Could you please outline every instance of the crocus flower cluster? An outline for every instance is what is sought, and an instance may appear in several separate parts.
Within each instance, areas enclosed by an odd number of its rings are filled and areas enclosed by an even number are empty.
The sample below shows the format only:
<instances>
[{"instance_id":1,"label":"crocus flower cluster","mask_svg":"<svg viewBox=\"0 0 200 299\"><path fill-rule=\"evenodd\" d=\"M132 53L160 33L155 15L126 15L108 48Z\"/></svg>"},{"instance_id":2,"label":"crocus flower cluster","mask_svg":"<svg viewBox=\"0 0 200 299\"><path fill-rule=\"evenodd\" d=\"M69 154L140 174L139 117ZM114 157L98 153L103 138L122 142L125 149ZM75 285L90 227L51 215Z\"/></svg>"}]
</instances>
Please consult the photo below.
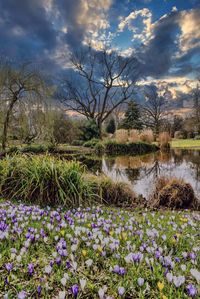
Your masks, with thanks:
<instances>
[{"instance_id":1,"label":"crocus flower cluster","mask_svg":"<svg viewBox=\"0 0 200 299\"><path fill-rule=\"evenodd\" d=\"M72 298L99 298L103 299L128 298L200 298L200 272L199 268L200 262L200 215L196 212L150 212L145 210L141 213L111 208L97 207L79 208L66 211L60 207L53 209L49 207L44 208L0 201L0 298L55 298L59 299Z\"/></svg>"}]
</instances>

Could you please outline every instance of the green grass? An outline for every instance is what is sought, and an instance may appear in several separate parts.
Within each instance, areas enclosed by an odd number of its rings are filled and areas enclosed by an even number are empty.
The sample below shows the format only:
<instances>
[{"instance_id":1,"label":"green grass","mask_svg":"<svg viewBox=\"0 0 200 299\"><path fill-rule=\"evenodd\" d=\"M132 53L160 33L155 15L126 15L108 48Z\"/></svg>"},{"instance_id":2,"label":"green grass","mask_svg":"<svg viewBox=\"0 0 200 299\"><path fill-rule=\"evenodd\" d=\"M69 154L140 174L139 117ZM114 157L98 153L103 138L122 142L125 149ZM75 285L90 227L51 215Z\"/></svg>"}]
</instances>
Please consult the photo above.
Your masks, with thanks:
<instances>
[{"instance_id":1,"label":"green grass","mask_svg":"<svg viewBox=\"0 0 200 299\"><path fill-rule=\"evenodd\" d=\"M12 156L8 156L4 159L0 160L0 193L3 198L11 200L23 200L24 202L35 203L52 206L59 205L69 208L91 205L98 202L116 206L124 206L125 203L130 205L134 199L134 195L130 187L123 183L118 183L102 176L93 176L86 172L83 164L74 160L68 161L47 155L30 155L30 156L19 154Z\"/></svg>"},{"instance_id":2,"label":"green grass","mask_svg":"<svg viewBox=\"0 0 200 299\"><path fill-rule=\"evenodd\" d=\"M0 234L1 238L0 247L0 298L23 298L18 296L22 294L26 294L25 298L71 298L84 299L88 298L95 299L100 298L175 299L190 298L187 288L191 283L200 292L198 284L198 269L200 262L199 247L200 215L196 213L168 211L151 212L145 210L136 212L101 207L81 208L67 211L61 208L51 209L34 206L17 205L13 203L0 201ZM182 281L180 286L175 285L175 277L181 277ZM167 271L173 275L173 281L169 282L166 276ZM77 296L72 295L72 286L76 286L78 292ZM119 287L124 287L124 295L119 295ZM99 291L104 292L105 296L99 297ZM130 258L135 253L135 260ZM194 298L200 298L197 294Z\"/></svg>"},{"instance_id":3,"label":"green grass","mask_svg":"<svg viewBox=\"0 0 200 299\"><path fill-rule=\"evenodd\" d=\"M171 143L171 147L174 148L189 148L187 149L194 148L200 148L200 140L188 139L175 139L177 140L172 140Z\"/></svg>"},{"instance_id":4,"label":"green grass","mask_svg":"<svg viewBox=\"0 0 200 299\"><path fill-rule=\"evenodd\" d=\"M90 186L84 181L84 167L79 162L73 161L64 161L47 155L39 156L34 156L16 155L12 157L7 156L6 158L0 161L0 190L1 194L4 198L21 200L29 202L37 202L41 204L52 205L59 204L70 207L78 206L86 204L86 201L91 199Z\"/></svg>"}]
</instances>

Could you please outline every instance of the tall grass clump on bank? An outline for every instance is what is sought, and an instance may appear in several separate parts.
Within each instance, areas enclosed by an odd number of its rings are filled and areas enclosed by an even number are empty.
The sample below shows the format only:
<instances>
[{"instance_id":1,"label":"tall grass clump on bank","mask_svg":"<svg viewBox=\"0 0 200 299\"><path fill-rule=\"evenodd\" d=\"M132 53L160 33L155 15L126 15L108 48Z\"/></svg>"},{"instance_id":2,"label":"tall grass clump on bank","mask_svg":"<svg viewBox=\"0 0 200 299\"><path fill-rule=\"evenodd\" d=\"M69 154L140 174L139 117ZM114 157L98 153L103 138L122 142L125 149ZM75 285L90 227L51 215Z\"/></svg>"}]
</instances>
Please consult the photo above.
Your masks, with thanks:
<instances>
[{"instance_id":1,"label":"tall grass clump on bank","mask_svg":"<svg viewBox=\"0 0 200 299\"><path fill-rule=\"evenodd\" d=\"M129 142L138 142L140 140L138 131L134 129L133 129L129 131Z\"/></svg>"},{"instance_id":2,"label":"tall grass clump on bank","mask_svg":"<svg viewBox=\"0 0 200 299\"><path fill-rule=\"evenodd\" d=\"M134 198L134 194L126 184L122 183L116 183L109 179L101 176L92 176L85 172L85 168L81 163L74 161L67 161L49 156L29 156L16 155L11 157L7 157L0 161L0 195L4 198L10 200L18 200L35 204L55 206L60 205L64 207L71 208L82 206L90 206L96 203L102 203L106 205L123 206L128 203L131 204Z\"/></svg>"},{"instance_id":3,"label":"tall grass clump on bank","mask_svg":"<svg viewBox=\"0 0 200 299\"><path fill-rule=\"evenodd\" d=\"M169 133L167 132L161 132L158 137L158 139L159 145L161 149L166 149L170 148L170 144L171 138Z\"/></svg>"},{"instance_id":4,"label":"tall grass clump on bank","mask_svg":"<svg viewBox=\"0 0 200 299\"><path fill-rule=\"evenodd\" d=\"M154 141L154 138L152 130L147 129L147 130L142 131L140 134L140 140L144 142L151 143Z\"/></svg>"},{"instance_id":5,"label":"tall grass clump on bank","mask_svg":"<svg viewBox=\"0 0 200 299\"><path fill-rule=\"evenodd\" d=\"M115 134L115 138L116 142L121 143L126 143L128 141L129 135L128 130L122 129L118 129L120 130L116 130Z\"/></svg>"},{"instance_id":6,"label":"tall grass clump on bank","mask_svg":"<svg viewBox=\"0 0 200 299\"><path fill-rule=\"evenodd\" d=\"M91 197L89 185L85 183L83 176L84 172L84 167L77 162L73 161L68 162L47 156L39 156L29 157L16 155L12 157L7 157L3 160L0 161L0 190L1 194L4 198L12 200L13 199L42 204L49 205L61 204L67 207L73 207L87 204L87 202Z\"/></svg>"},{"instance_id":7,"label":"tall grass clump on bank","mask_svg":"<svg viewBox=\"0 0 200 299\"><path fill-rule=\"evenodd\" d=\"M136 196L128 184L121 182L115 182L111 179L103 175L97 177L93 175L89 175L85 177L91 185L94 194L98 194L99 199L101 203L109 206L122 207L128 207L133 206L134 203L136 199Z\"/></svg>"}]
</instances>

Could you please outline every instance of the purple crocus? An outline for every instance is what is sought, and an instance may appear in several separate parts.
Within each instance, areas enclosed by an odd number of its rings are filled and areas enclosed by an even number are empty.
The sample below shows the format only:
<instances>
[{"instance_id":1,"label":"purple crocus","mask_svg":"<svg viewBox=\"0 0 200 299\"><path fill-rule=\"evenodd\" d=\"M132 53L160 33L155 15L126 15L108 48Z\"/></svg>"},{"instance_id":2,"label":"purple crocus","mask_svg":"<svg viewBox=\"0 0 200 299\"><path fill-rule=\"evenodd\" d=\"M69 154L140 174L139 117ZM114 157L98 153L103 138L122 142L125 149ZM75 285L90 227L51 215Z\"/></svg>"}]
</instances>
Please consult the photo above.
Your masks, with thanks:
<instances>
[{"instance_id":1,"label":"purple crocus","mask_svg":"<svg viewBox=\"0 0 200 299\"><path fill-rule=\"evenodd\" d=\"M9 273L13 268L13 264L11 263L6 263L5 266L6 269Z\"/></svg>"},{"instance_id":2,"label":"purple crocus","mask_svg":"<svg viewBox=\"0 0 200 299\"><path fill-rule=\"evenodd\" d=\"M138 280L137 281L139 286L143 286L144 284L144 278L140 278L142 277L138 278Z\"/></svg>"},{"instance_id":3,"label":"purple crocus","mask_svg":"<svg viewBox=\"0 0 200 299\"><path fill-rule=\"evenodd\" d=\"M135 253L133 253L132 256L132 260L135 262L140 262L142 260L143 256L143 254L139 252Z\"/></svg>"},{"instance_id":4,"label":"purple crocus","mask_svg":"<svg viewBox=\"0 0 200 299\"><path fill-rule=\"evenodd\" d=\"M120 296L124 296L123 295L125 292L125 288L123 287L119 287L118 289L118 293Z\"/></svg>"},{"instance_id":5,"label":"purple crocus","mask_svg":"<svg viewBox=\"0 0 200 299\"><path fill-rule=\"evenodd\" d=\"M25 299L26 297L26 292L24 291L22 291L18 293L18 299Z\"/></svg>"},{"instance_id":6,"label":"purple crocus","mask_svg":"<svg viewBox=\"0 0 200 299\"><path fill-rule=\"evenodd\" d=\"M72 286L71 289L72 293L74 297L75 298L76 298L78 294L79 288L77 284L76 284Z\"/></svg>"},{"instance_id":7,"label":"purple crocus","mask_svg":"<svg viewBox=\"0 0 200 299\"><path fill-rule=\"evenodd\" d=\"M56 259L56 263L59 267L61 264L61 258L59 257L57 258Z\"/></svg>"},{"instance_id":8,"label":"purple crocus","mask_svg":"<svg viewBox=\"0 0 200 299\"><path fill-rule=\"evenodd\" d=\"M190 252L192 253L189 253L189 257L193 260L197 259L196 258L196 254L194 252Z\"/></svg>"},{"instance_id":9,"label":"purple crocus","mask_svg":"<svg viewBox=\"0 0 200 299\"><path fill-rule=\"evenodd\" d=\"M161 254L159 250L158 249L155 253L155 257L158 258L162 257L161 256Z\"/></svg>"},{"instance_id":10,"label":"purple crocus","mask_svg":"<svg viewBox=\"0 0 200 299\"><path fill-rule=\"evenodd\" d=\"M119 265L115 265L113 271L115 273L120 274L118 275L123 275L127 272L126 271L124 267L119 267Z\"/></svg>"},{"instance_id":11,"label":"purple crocus","mask_svg":"<svg viewBox=\"0 0 200 299\"><path fill-rule=\"evenodd\" d=\"M34 271L34 266L31 262L29 265L28 263L28 271L29 275L33 275Z\"/></svg>"},{"instance_id":12,"label":"purple crocus","mask_svg":"<svg viewBox=\"0 0 200 299\"><path fill-rule=\"evenodd\" d=\"M40 298L41 295L42 287L39 285L37 288L37 293Z\"/></svg>"},{"instance_id":13,"label":"purple crocus","mask_svg":"<svg viewBox=\"0 0 200 299\"><path fill-rule=\"evenodd\" d=\"M193 298L198 294L198 290L194 285L190 284L187 286L187 291L189 296Z\"/></svg>"}]
</instances>

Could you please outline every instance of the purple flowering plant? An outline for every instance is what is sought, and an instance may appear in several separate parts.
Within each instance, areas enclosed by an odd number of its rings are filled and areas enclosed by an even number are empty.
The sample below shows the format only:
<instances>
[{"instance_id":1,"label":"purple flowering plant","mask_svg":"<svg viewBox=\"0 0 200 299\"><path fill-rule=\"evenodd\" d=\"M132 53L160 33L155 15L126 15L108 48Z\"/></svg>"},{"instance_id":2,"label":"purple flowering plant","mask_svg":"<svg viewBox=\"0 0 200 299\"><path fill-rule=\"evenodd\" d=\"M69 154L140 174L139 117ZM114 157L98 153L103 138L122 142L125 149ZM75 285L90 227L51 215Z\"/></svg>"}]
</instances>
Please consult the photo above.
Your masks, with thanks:
<instances>
[{"instance_id":1,"label":"purple flowering plant","mask_svg":"<svg viewBox=\"0 0 200 299\"><path fill-rule=\"evenodd\" d=\"M0 298L34 298L34 296L45 298L49 297L54 298L140 298L149 297L162 298L200 298L200 292L199 286L200 280L200 273L199 269L200 259L199 233L200 229L200 215L196 212L188 212L163 211L155 212L145 211L141 214L121 209L98 207L79 208L70 210L64 210L60 207L56 208L33 206L0 201Z\"/></svg>"}]
</instances>

